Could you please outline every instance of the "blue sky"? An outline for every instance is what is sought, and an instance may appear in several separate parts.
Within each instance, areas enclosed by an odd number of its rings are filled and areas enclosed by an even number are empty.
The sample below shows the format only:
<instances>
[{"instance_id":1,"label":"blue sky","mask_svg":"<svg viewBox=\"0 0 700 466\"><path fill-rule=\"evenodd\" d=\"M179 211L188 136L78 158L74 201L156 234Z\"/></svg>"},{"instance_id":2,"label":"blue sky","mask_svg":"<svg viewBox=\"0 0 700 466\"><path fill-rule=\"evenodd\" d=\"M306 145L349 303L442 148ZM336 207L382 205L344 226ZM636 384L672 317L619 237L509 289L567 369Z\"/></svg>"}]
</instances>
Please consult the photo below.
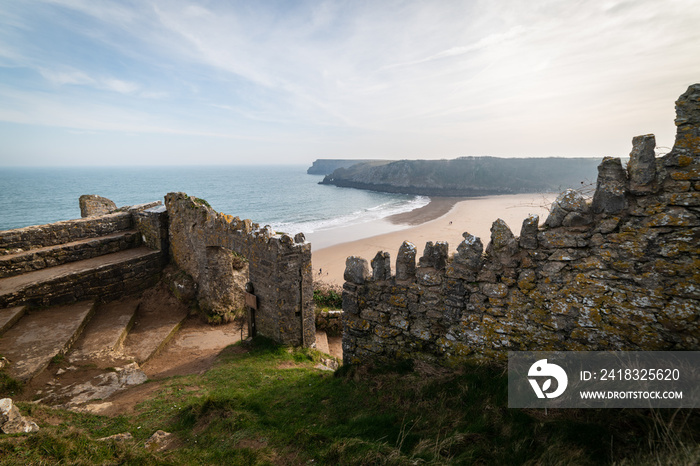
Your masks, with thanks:
<instances>
[{"instance_id":1,"label":"blue sky","mask_svg":"<svg viewBox=\"0 0 700 466\"><path fill-rule=\"evenodd\" d=\"M317 158L450 158L468 155L517 156L628 156L633 135L655 133L660 147L673 145L674 100L700 77L700 6L696 0L614 0L310 1L48 0L0 1L0 166L309 163Z\"/></svg>"}]
</instances>

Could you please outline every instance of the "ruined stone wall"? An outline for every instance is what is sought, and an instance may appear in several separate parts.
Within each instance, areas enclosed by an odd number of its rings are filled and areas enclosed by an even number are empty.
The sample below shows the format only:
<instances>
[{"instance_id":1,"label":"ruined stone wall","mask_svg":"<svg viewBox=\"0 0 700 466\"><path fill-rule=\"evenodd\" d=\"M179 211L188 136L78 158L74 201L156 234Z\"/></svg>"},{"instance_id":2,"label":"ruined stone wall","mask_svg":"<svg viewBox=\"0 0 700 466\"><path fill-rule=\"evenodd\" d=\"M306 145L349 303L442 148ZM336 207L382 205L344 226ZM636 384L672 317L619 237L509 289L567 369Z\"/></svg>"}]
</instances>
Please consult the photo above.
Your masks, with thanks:
<instances>
[{"instance_id":1,"label":"ruined stone wall","mask_svg":"<svg viewBox=\"0 0 700 466\"><path fill-rule=\"evenodd\" d=\"M160 201L143 204L123 207L112 213L73 220L61 221L49 224L30 226L16 229L0 231L0 244L6 253L11 253L15 250L20 249L25 250L58 245L87 238L93 238L133 228L133 217L144 210L160 205Z\"/></svg>"},{"instance_id":2,"label":"ruined stone wall","mask_svg":"<svg viewBox=\"0 0 700 466\"><path fill-rule=\"evenodd\" d=\"M171 256L176 265L190 275L198 285L198 301L211 312L226 315L236 298L226 294L241 286L232 286L234 278L230 277L231 255L244 257L248 263L248 279L257 298L256 326L258 333L285 344L313 346L315 342L315 334L311 258L311 245L299 234L295 239L286 234L277 234L268 226L262 228L250 221L216 212L203 201L181 193L168 193L165 198L169 219L169 235Z\"/></svg>"},{"instance_id":3,"label":"ruined stone wall","mask_svg":"<svg viewBox=\"0 0 700 466\"><path fill-rule=\"evenodd\" d=\"M405 241L396 260L396 272L392 274L389 253L379 252L369 266L366 260L352 256L347 260L343 298L344 321L343 350L346 364L378 359L422 358L448 364L474 358L505 358L508 350L700 350L700 113L700 84L695 84L676 101L677 136L672 152L656 159L654 135L635 137L628 167L623 168L619 159L607 158L600 164L597 188L591 202L572 190L558 196L542 229L535 215L524 220L518 238L501 219L493 223L490 242L485 250L480 239L466 233L454 256L448 257L448 244L428 242L416 266L417 247Z\"/></svg>"},{"instance_id":4,"label":"ruined stone wall","mask_svg":"<svg viewBox=\"0 0 700 466\"><path fill-rule=\"evenodd\" d=\"M91 217L82 219L62 221L50 224L32 226L10 230L0 231L0 242L7 251L18 249L25 250L48 246L58 245L85 238L97 237L118 231L131 229L132 225L132 215L127 212L119 212L99 217Z\"/></svg>"}]
</instances>

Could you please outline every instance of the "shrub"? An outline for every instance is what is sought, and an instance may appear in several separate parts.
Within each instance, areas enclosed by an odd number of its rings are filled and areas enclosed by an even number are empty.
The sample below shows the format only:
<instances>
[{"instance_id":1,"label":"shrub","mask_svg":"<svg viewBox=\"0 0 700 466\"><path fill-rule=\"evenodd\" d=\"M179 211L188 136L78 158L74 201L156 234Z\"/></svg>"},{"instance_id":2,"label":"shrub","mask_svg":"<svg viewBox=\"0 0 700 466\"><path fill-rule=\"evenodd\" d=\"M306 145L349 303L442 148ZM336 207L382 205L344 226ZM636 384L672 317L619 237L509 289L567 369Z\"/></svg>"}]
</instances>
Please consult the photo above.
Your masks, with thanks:
<instances>
[{"instance_id":1,"label":"shrub","mask_svg":"<svg viewBox=\"0 0 700 466\"><path fill-rule=\"evenodd\" d=\"M340 287L324 284L316 284L316 288L314 289L313 296L314 301L317 306L334 309L342 309L342 291Z\"/></svg>"}]
</instances>

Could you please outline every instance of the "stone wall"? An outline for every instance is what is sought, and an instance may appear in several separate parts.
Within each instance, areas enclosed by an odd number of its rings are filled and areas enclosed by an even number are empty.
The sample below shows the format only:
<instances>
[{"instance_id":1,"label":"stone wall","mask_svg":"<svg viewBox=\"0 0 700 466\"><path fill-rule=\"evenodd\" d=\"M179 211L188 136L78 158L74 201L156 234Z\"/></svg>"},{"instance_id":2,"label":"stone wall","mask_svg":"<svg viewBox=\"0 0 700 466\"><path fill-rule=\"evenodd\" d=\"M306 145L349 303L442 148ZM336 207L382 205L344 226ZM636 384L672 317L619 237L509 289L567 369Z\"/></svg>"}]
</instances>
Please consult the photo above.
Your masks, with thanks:
<instances>
[{"instance_id":1,"label":"stone wall","mask_svg":"<svg viewBox=\"0 0 700 466\"><path fill-rule=\"evenodd\" d=\"M144 204L123 207L112 213L100 216L93 216L79 219L55 222L50 224L30 226L17 229L0 231L0 243L3 249L0 253L12 253L19 249L25 250L64 244L69 242L87 238L93 238L120 231L131 229L134 225L132 217L138 213L161 204L159 201Z\"/></svg>"},{"instance_id":2,"label":"stone wall","mask_svg":"<svg viewBox=\"0 0 700 466\"><path fill-rule=\"evenodd\" d=\"M82 219L62 221L50 224L32 226L10 230L0 231L0 243L8 253L18 249L35 249L41 247L57 245L86 238L96 237L132 228L132 215L128 212L119 212L99 217L91 217Z\"/></svg>"},{"instance_id":3,"label":"stone wall","mask_svg":"<svg viewBox=\"0 0 700 466\"><path fill-rule=\"evenodd\" d=\"M329 336L341 336L343 328L343 312L340 310L332 310L330 311L320 312L316 314L316 330L323 331Z\"/></svg>"},{"instance_id":4,"label":"stone wall","mask_svg":"<svg viewBox=\"0 0 700 466\"><path fill-rule=\"evenodd\" d=\"M536 215L524 219L518 238L500 218L493 223L490 241L484 252L483 242L467 232L454 257L448 257L448 244L428 242L416 265L417 247L406 241L399 250L394 276L388 253L379 252L371 262L355 257L347 258L343 299L344 320L343 349L346 364L378 359L422 358L448 364L475 358L505 358L508 350L700 350L700 275L700 84L695 84L676 101L677 136L672 152L656 159L654 135L636 136L626 170L618 159L607 158L601 163L594 198L588 201L575 191L566 191L557 198L542 228Z\"/></svg>"},{"instance_id":5,"label":"stone wall","mask_svg":"<svg viewBox=\"0 0 700 466\"><path fill-rule=\"evenodd\" d=\"M82 300L93 299L105 302L121 298L126 295L136 294L156 284L164 266L163 255L159 250L152 253L135 257L128 260L105 264L97 270L93 269L82 270L67 274L57 275L49 281L33 282L13 293L3 293L0 297L0 308L22 305L37 306L51 306L64 304Z\"/></svg>"},{"instance_id":6,"label":"stone wall","mask_svg":"<svg viewBox=\"0 0 700 466\"><path fill-rule=\"evenodd\" d=\"M198 285L197 299L208 307L207 311L214 315L226 316L236 304L236 298L228 295L232 288L240 288L240 284L232 285L235 279L230 277L231 259L229 255L242 256L248 263L248 281L257 297L258 309L255 314L255 322L258 333L285 344L313 346L315 342L315 333L311 257L311 246L301 234L293 238L286 234L276 234L268 225L262 228L250 221L216 212L203 201L181 193L168 193L165 198L169 219L169 236L171 257L177 266L192 277Z\"/></svg>"}]
</instances>

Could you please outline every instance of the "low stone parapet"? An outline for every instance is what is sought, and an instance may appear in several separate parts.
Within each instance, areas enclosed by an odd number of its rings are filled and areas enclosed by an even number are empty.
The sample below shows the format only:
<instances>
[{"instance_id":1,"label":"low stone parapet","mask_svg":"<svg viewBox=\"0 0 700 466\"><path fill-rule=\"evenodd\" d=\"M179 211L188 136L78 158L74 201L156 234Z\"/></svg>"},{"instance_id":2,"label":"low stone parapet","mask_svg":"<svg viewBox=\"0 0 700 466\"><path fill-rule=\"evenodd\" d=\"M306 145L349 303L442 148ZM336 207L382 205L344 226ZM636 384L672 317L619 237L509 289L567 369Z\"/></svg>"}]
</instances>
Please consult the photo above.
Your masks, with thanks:
<instances>
[{"instance_id":1,"label":"low stone parapet","mask_svg":"<svg viewBox=\"0 0 700 466\"><path fill-rule=\"evenodd\" d=\"M64 244L29 250L14 254L0 255L0 278L7 277L68 263L87 259L136 247L141 244L141 237L137 231L124 231L105 236L80 240Z\"/></svg>"},{"instance_id":2,"label":"low stone parapet","mask_svg":"<svg viewBox=\"0 0 700 466\"><path fill-rule=\"evenodd\" d=\"M0 254L13 254L27 250L62 244L82 239L102 236L132 228L132 214L128 212L118 212L98 217L92 217L81 219L62 221L50 224L31 226L12 230L0 231Z\"/></svg>"}]
</instances>

